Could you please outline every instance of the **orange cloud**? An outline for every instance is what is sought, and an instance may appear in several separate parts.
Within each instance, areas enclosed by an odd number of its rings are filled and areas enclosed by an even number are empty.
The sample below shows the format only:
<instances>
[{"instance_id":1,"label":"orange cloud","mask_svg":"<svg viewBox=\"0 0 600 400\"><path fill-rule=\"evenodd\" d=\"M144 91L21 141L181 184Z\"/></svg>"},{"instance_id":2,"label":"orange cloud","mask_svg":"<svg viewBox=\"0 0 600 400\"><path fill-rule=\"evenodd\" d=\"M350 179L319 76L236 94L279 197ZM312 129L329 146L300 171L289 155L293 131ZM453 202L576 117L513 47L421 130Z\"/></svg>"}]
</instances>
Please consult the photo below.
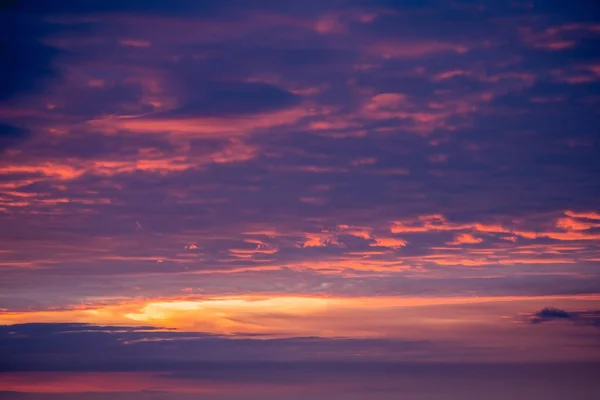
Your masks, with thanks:
<instances>
[{"instance_id":1,"label":"orange cloud","mask_svg":"<svg viewBox=\"0 0 600 400\"><path fill-rule=\"evenodd\" d=\"M309 233L305 234L306 239L300 247L315 247L338 246L343 246L338 240L334 232L323 231L318 233Z\"/></svg>"},{"instance_id":2,"label":"orange cloud","mask_svg":"<svg viewBox=\"0 0 600 400\"><path fill-rule=\"evenodd\" d=\"M188 147L182 145L176 149L174 154L167 155L159 151L140 148L137 154L119 159L96 159L89 160L77 159L41 160L24 164L17 162L0 166L0 176L12 174L34 174L43 176L39 181L48 180L68 181L79 178L86 174L109 176L114 175L131 173L139 171L158 174L167 174L201 167L209 164L232 163L248 161L256 156L258 150L256 146L248 145L237 139L231 139L221 148L211 153L196 155L190 152ZM17 182L12 183L12 189L31 183L33 180L24 180L21 184ZM13 201L13 206L17 205Z\"/></svg>"},{"instance_id":3,"label":"orange cloud","mask_svg":"<svg viewBox=\"0 0 600 400\"><path fill-rule=\"evenodd\" d=\"M557 240L569 241L588 240L600 240L600 234L586 234L579 232L546 232L544 233L540 233L538 237L546 237Z\"/></svg>"},{"instance_id":4,"label":"orange cloud","mask_svg":"<svg viewBox=\"0 0 600 400\"><path fill-rule=\"evenodd\" d=\"M454 241L447 243L451 245L470 244L475 244L483 242L483 239L475 237L474 236L470 234L464 233L465 234L460 234L455 237Z\"/></svg>"},{"instance_id":5,"label":"orange cloud","mask_svg":"<svg viewBox=\"0 0 600 400\"><path fill-rule=\"evenodd\" d=\"M571 231L578 231L590 229L596 227L600 227L600 222L594 223L585 222L572 218L561 218L557 220L556 225L559 229L560 228Z\"/></svg>"},{"instance_id":6,"label":"orange cloud","mask_svg":"<svg viewBox=\"0 0 600 400\"><path fill-rule=\"evenodd\" d=\"M81 168L63 163L60 164L51 162L43 162L38 164L17 164L0 166L0 174L15 174L24 173L39 174L63 180L76 179L86 172Z\"/></svg>"},{"instance_id":7,"label":"orange cloud","mask_svg":"<svg viewBox=\"0 0 600 400\"><path fill-rule=\"evenodd\" d=\"M472 226L468 224L457 224L449 223L443 215L433 214L435 215L426 215L420 216L415 219L394 222L390 228L390 232L395 233L425 232L432 231L447 231L467 229Z\"/></svg>"},{"instance_id":8,"label":"orange cloud","mask_svg":"<svg viewBox=\"0 0 600 400\"><path fill-rule=\"evenodd\" d=\"M600 239L600 235L596 234L581 232L594 227L600 226L600 224L576 220L572 218L562 218L557 220L556 227L566 230L564 232L550 231L529 231L512 229L496 224L469 223L463 224L458 224L450 222L442 215L424 215L414 219L394 222L390 227L391 233L420 233L440 231L462 231L469 230L474 232L493 233L505 233L528 239L547 238L566 241L577 240L596 240ZM578 215L585 215L594 217L597 213L587 213ZM564 213L572 213L568 211Z\"/></svg>"},{"instance_id":9,"label":"orange cloud","mask_svg":"<svg viewBox=\"0 0 600 400\"><path fill-rule=\"evenodd\" d=\"M595 219L600 220L600 213L594 212L576 212L568 210L566 212L565 210L565 215L575 218L580 218Z\"/></svg>"},{"instance_id":10,"label":"orange cloud","mask_svg":"<svg viewBox=\"0 0 600 400\"><path fill-rule=\"evenodd\" d=\"M274 254L278 252L278 248L268 248L259 246L254 249L229 249L229 252L233 255L238 258L244 258L248 259L252 258L256 255L267 254Z\"/></svg>"},{"instance_id":11,"label":"orange cloud","mask_svg":"<svg viewBox=\"0 0 600 400\"><path fill-rule=\"evenodd\" d=\"M386 247L394 249L405 247L407 244L406 240L395 238L376 238L374 243L369 244L372 247Z\"/></svg>"},{"instance_id":12,"label":"orange cloud","mask_svg":"<svg viewBox=\"0 0 600 400\"><path fill-rule=\"evenodd\" d=\"M365 227L345 225L339 225L338 228L340 233L344 234L358 237L364 239L370 239L372 230L371 228Z\"/></svg>"},{"instance_id":13,"label":"orange cloud","mask_svg":"<svg viewBox=\"0 0 600 400\"><path fill-rule=\"evenodd\" d=\"M310 111L301 107L282 111L244 116L177 118L156 118L151 115L147 116L109 117L88 121L90 128L109 134L121 131L128 131L142 134L147 133L166 133L170 135L183 135L192 137L215 138L233 137L246 135L251 132L257 130L292 124L304 117L311 115Z\"/></svg>"}]
</instances>

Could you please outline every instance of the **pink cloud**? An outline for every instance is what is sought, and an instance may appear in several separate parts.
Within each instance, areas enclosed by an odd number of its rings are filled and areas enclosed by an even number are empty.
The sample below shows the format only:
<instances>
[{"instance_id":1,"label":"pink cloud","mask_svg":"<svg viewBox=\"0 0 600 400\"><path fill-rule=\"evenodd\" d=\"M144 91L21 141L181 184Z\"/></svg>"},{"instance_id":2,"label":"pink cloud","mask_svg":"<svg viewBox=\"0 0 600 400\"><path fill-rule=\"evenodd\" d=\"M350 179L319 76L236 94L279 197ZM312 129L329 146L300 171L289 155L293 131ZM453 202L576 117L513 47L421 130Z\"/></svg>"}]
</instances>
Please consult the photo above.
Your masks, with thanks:
<instances>
[{"instance_id":1,"label":"pink cloud","mask_svg":"<svg viewBox=\"0 0 600 400\"><path fill-rule=\"evenodd\" d=\"M366 50L373 55L386 59L401 58L419 58L430 54L444 52L465 53L470 50L467 46L459 44L439 42L435 41L425 42L404 42L382 41L376 43L370 44Z\"/></svg>"}]
</instances>

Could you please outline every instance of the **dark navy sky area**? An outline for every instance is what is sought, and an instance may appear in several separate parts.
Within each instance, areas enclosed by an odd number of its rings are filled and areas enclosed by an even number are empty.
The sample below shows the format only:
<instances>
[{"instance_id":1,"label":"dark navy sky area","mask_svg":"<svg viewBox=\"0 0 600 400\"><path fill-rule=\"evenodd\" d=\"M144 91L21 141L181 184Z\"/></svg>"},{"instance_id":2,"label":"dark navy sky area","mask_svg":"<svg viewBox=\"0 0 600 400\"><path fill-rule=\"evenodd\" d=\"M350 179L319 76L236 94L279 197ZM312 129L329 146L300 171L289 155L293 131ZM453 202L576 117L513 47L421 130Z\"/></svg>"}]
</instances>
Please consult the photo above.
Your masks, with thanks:
<instances>
[{"instance_id":1,"label":"dark navy sky area","mask_svg":"<svg viewBox=\"0 0 600 400\"><path fill-rule=\"evenodd\" d=\"M4 0L0 10L0 398L19 400L137 399L141 400L340 399L360 400L595 399L600 390L596 377L600 368L600 6L593 1L424 0Z\"/></svg>"}]
</instances>

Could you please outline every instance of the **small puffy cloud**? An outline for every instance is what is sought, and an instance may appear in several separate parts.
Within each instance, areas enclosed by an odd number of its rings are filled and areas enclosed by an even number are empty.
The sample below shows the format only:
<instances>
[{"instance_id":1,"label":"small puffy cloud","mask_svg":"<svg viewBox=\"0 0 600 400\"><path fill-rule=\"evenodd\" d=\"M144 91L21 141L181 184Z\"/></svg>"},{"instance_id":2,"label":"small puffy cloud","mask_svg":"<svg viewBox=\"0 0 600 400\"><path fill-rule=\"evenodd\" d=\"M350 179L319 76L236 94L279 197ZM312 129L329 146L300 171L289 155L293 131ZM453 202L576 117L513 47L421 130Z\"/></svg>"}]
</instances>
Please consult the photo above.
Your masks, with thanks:
<instances>
[{"instance_id":1,"label":"small puffy cloud","mask_svg":"<svg viewBox=\"0 0 600 400\"><path fill-rule=\"evenodd\" d=\"M564 310L552 307L547 307L533 314L531 321L533 323L538 323L550 321L555 320L569 320L573 319L576 315L568 312Z\"/></svg>"},{"instance_id":2,"label":"small puffy cloud","mask_svg":"<svg viewBox=\"0 0 600 400\"><path fill-rule=\"evenodd\" d=\"M376 238L374 243L369 244L372 247L385 247L395 249L401 248L406 246L407 245L407 241L397 238L387 237L389 238Z\"/></svg>"},{"instance_id":3,"label":"small puffy cloud","mask_svg":"<svg viewBox=\"0 0 600 400\"><path fill-rule=\"evenodd\" d=\"M456 236L454 240L448 243L448 244L452 245L469 244L475 244L483 242L483 239L479 238L467 233L463 233Z\"/></svg>"},{"instance_id":4,"label":"small puffy cloud","mask_svg":"<svg viewBox=\"0 0 600 400\"><path fill-rule=\"evenodd\" d=\"M304 243L300 246L305 248L310 247L322 247L333 246L342 247L343 245L338 239L336 233L327 231L323 231L318 233L308 233L305 235L305 239Z\"/></svg>"}]
</instances>

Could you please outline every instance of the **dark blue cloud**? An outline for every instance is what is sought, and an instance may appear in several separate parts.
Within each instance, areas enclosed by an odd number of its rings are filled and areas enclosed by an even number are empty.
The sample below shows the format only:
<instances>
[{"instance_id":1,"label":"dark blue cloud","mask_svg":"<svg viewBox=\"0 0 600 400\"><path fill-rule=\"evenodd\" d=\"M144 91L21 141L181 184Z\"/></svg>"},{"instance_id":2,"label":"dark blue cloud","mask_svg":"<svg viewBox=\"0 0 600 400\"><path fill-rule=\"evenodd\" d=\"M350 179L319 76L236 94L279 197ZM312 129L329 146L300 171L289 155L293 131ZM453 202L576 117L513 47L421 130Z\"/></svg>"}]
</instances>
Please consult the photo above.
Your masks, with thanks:
<instances>
[{"instance_id":1,"label":"dark blue cloud","mask_svg":"<svg viewBox=\"0 0 600 400\"><path fill-rule=\"evenodd\" d=\"M17 335L13 337L42 337L46 335L62 333L97 332L128 332L151 331L164 329L151 326L140 326L136 327L120 326L107 326L93 325L85 323L27 323L29 324L0 325L0 336L4 338Z\"/></svg>"},{"instance_id":2,"label":"dark blue cloud","mask_svg":"<svg viewBox=\"0 0 600 400\"><path fill-rule=\"evenodd\" d=\"M17 10L24 13L57 14L76 14L95 13L120 12L173 13L182 14L197 11L210 11L217 8L219 2L213 1L207 1L200 3L190 0L166 1L168 0L131 0L127 1L107 0L91 0L87 1L67 0L59 0L50 2L34 0L21 0L18 5Z\"/></svg>"},{"instance_id":3,"label":"dark blue cloud","mask_svg":"<svg viewBox=\"0 0 600 400\"><path fill-rule=\"evenodd\" d=\"M190 117L213 116L222 116L252 114L288 108L299 103L299 97L288 91L272 85L261 83L223 82L197 82L197 77L191 77L181 82L186 88L187 98L180 107L166 112L154 114L155 118L168 117Z\"/></svg>"},{"instance_id":4,"label":"dark blue cloud","mask_svg":"<svg viewBox=\"0 0 600 400\"><path fill-rule=\"evenodd\" d=\"M42 85L49 79L56 76L57 72L53 65L53 60L59 52L52 47L44 44L39 40L53 30L51 25L42 21L38 18L32 18L15 13L10 9L0 15L0 68L0 101L7 101L13 99L16 95L29 94L39 91Z\"/></svg>"},{"instance_id":5,"label":"dark blue cloud","mask_svg":"<svg viewBox=\"0 0 600 400\"><path fill-rule=\"evenodd\" d=\"M2 350L1 371L183 371L197 369L209 373L212 363L235 362L243 363L304 362L334 362L342 360L356 359L356 351L375 352L387 351L404 352L414 355L431 349L438 345L425 341L365 339L292 338L278 339L254 335L236 334L237 338L229 338L212 334L174 331L163 331L154 327L124 327L65 323L61 324L28 324L0 326L0 346ZM54 354L52 358L45 357L49 353Z\"/></svg>"},{"instance_id":6,"label":"dark blue cloud","mask_svg":"<svg viewBox=\"0 0 600 400\"><path fill-rule=\"evenodd\" d=\"M564 18L593 21L600 15L599 7L594 1L584 0L555 0L526 2L505 2L493 0L460 0L451 2L443 0L348 0L350 4L362 6L383 7L394 9L401 11L414 10L429 11L433 9L443 12L447 11L468 13L474 15L502 17L513 16L521 16L525 13L532 13L564 19Z\"/></svg>"},{"instance_id":7,"label":"dark blue cloud","mask_svg":"<svg viewBox=\"0 0 600 400\"><path fill-rule=\"evenodd\" d=\"M26 13L47 14L90 14L101 13L132 12L146 14L152 14L186 16L212 16L227 13L234 13L242 11L268 9L283 12L303 12L309 11L314 12L314 8L330 8L318 2L311 0L311 7L301 7L293 2L272 0L257 0L249 3L243 0L204 0L200 2L193 0L130 0L126 1L110 0L90 0L86 1L70 0L60 0L49 2L34 0L22 0L16 10Z\"/></svg>"},{"instance_id":8,"label":"dark blue cloud","mask_svg":"<svg viewBox=\"0 0 600 400\"><path fill-rule=\"evenodd\" d=\"M0 123L0 151L1 151L25 139L29 136L29 132L27 130L16 127L12 125Z\"/></svg>"},{"instance_id":9,"label":"dark blue cloud","mask_svg":"<svg viewBox=\"0 0 600 400\"><path fill-rule=\"evenodd\" d=\"M529 320L532 324L537 324L554 321L569 321L579 325L600 327L600 311L593 310L577 311L570 312L554 307L548 307L530 315Z\"/></svg>"}]
</instances>

